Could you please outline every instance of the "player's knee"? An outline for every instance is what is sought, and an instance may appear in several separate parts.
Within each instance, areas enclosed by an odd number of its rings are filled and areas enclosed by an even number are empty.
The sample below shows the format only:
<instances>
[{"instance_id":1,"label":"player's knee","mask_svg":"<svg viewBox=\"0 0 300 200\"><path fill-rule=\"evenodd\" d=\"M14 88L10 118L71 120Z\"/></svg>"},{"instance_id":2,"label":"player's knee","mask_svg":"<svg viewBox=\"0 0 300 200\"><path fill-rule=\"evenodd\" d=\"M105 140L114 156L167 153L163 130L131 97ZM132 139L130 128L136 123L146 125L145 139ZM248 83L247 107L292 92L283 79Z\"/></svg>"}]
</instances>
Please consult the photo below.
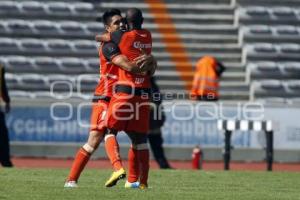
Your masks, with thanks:
<instances>
[{"instance_id":1,"label":"player's knee","mask_svg":"<svg viewBox=\"0 0 300 200\"><path fill-rule=\"evenodd\" d=\"M110 129L109 128L105 134L104 139L104 141L108 141L106 140L111 137L116 137L117 133L117 131Z\"/></svg>"},{"instance_id":2,"label":"player's knee","mask_svg":"<svg viewBox=\"0 0 300 200\"><path fill-rule=\"evenodd\" d=\"M87 152L91 154L95 151L95 148L89 144L87 143L85 144L84 144L82 148Z\"/></svg>"},{"instance_id":3,"label":"player's knee","mask_svg":"<svg viewBox=\"0 0 300 200\"><path fill-rule=\"evenodd\" d=\"M132 146L134 149L139 150L143 150L148 149L147 139L147 135L143 134L136 134L135 137L133 137L131 138Z\"/></svg>"},{"instance_id":4,"label":"player's knee","mask_svg":"<svg viewBox=\"0 0 300 200\"><path fill-rule=\"evenodd\" d=\"M136 144L132 143L131 147L136 150L148 150L149 149L148 144L149 143L144 143Z\"/></svg>"}]
</instances>

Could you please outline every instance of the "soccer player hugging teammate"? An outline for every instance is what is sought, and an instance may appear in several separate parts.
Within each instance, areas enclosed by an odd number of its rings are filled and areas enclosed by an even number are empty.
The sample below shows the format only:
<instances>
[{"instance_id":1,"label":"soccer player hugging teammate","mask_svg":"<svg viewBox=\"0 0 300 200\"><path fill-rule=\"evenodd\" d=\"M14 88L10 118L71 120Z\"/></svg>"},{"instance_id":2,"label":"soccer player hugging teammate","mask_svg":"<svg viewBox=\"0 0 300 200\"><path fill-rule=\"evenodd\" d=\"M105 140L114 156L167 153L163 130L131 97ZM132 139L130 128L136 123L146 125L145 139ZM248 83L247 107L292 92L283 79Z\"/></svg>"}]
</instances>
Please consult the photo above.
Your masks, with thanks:
<instances>
[{"instance_id":1,"label":"soccer player hugging teammate","mask_svg":"<svg viewBox=\"0 0 300 200\"><path fill-rule=\"evenodd\" d=\"M100 65L100 80L98 84L95 89L93 101L92 106L92 110L90 122L90 129L88 139L86 143L79 149L76 155L69 174L64 187L77 187L77 183L80 175L82 171L86 165L89 159L92 154L97 148L102 140L106 131L105 121L105 117L107 112L108 106L113 93L113 86L118 80L118 74L119 66L126 70L136 73L140 73L144 71L148 71L147 66L148 65L144 63L149 63L153 62L153 57L149 56L142 56L137 59L139 63L143 66L143 68L137 65L136 62L131 62L125 57L119 61L117 66L108 61L115 55L115 49L111 47L111 42L102 43L99 49ZM115 9L106 11L103 15L102 18L105 28L107 32L111 32L115 31L119 29L122 18L120 10Z\"/></svg>"},{"instance_id":2,"label":"soccer player hugging teammate","mask_svg":"<svg viewBox=\"0 0 300 200\"><path fill-rule=\"evenodd\" d=\"M147 141L147 134L149 130L150 97L151 93L151 87L150 78L153 74L156 68L156 62L152 62L152 68L146 73L140 73L134 74L121 68L119 70L119 79L114 88L114 93L111 99L106 118L108 131L105 137L105 145L108 156L113 166L114 170L110 178L105 185L108 187L114 186L119 179L123 178L124 170L121 161L118 144L115 136L118 131L125 131L128 135L131 141L131 146L128 153L128 178L125 184L125 188L138 188L145 189L148 185L149 159L149 153ZM116 66L125 55L132 62L143 53L150 54L152 50L152 40L150 32L142 28L143 19L141 10L134 8L126 10L126 18L128 27L128 31L118 31L111 33L111 39L117 46L115 48L119 48L119 54L116 54L111 60Z\"/></svg>"}]
</instances>

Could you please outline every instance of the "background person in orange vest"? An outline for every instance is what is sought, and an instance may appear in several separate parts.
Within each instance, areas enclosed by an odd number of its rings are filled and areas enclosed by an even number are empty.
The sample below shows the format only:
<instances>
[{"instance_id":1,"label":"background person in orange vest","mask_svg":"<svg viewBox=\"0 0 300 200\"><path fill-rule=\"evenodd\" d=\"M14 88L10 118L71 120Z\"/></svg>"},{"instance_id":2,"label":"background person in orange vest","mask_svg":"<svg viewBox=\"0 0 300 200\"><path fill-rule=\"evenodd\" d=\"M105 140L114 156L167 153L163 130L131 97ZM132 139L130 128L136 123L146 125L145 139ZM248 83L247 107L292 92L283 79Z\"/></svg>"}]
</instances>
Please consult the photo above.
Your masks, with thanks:
<instances>
[{"instance_id":1,"label":"background person in orange vest","mask_svg":"<svg viewBox=\"0 0 300 200\"><path fill-rule=\"evenodd\" d=\"M219 91L219 79L222 73L224 72L225 68L223 64L217 61L217 59L211 56L205 56L201 58L197 61L196 67L196 71L194 77L192 88L190 92L191 99L198 100L210 101L214 101L218 100L219 96L218 89Z\"/></svg>"}]
</instances>

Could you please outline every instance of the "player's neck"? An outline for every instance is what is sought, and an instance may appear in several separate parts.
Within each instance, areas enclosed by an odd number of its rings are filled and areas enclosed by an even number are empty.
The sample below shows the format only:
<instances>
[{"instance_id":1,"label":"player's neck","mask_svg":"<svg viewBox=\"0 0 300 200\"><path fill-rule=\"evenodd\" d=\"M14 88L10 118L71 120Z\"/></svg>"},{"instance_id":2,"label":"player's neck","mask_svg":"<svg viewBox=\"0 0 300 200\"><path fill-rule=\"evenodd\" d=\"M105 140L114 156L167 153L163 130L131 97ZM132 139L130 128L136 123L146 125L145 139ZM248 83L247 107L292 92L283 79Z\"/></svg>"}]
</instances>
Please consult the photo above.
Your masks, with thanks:
<instances>
[{"instance_id":1,"label":"player's neck","mask_svg":"<svg viewBox=\"0 0 300 200\"><path fill-rule=\"evenodd\" d=\"M129 24L129 31L134 30L138 30L142 29L141 25L137 25Z\"/></svg>"}]
</instances>

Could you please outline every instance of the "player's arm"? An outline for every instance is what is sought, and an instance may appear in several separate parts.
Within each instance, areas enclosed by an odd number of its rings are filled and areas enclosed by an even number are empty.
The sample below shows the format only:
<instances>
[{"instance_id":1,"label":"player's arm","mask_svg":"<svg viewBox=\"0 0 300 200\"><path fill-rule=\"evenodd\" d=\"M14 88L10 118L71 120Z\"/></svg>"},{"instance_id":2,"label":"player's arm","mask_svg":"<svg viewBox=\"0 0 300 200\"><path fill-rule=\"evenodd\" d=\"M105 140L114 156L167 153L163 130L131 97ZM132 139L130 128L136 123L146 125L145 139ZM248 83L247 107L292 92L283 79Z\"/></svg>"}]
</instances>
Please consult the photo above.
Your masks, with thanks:
<instances>
[{"instance_id":1,"label":"player's arm","mask_svg":"<svg viewBox=\"0 0 300 200\"><path fill-rule=\"evenodd\" d=\"M115 43L111 42L104 44L103 47L102 52L107 60L111 61L114 64L129 72L134 73L141 73L146 71L146 69L143 69L141 68L134 62L129 61L127 57L121 54L121 53L118 47Z\"/></svg>"},{"instance_id":2,"label":"player's arm","mask_svg":"<svg viewBox=\"0 0 300 200\"><path fill-rule=\"evenodd\" d=\"M111 41L111 34L107 32L105 33L101 33L103 34L97 35L95 36L95 40L98 42L107 42Z\"/></svg>"}]
</instances>

